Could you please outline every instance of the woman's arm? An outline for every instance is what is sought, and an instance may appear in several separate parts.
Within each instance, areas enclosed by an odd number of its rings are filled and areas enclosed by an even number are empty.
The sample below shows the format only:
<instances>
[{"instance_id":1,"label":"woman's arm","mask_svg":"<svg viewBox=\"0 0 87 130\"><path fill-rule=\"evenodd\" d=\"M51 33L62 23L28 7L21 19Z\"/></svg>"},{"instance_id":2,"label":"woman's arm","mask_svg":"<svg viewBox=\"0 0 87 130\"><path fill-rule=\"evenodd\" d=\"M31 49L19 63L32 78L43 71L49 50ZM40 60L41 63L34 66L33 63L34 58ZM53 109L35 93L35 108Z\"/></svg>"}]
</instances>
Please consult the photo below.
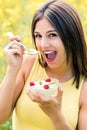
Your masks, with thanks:
<instances>
[{"instance_id":1,"label":"woman's arm","mask_svg":"<svg viewBox=\"0 0 87 130\"><path fill-rule=\"evenodd\" d=\"M80 109L79 113L78 126L78 130L87 130L87 79L85 79L81 92L80 101Z\"/></svg>"},{"instance_id":2,"label":"woman's arm","mask_svg":"<svg viewBox=\"0 0 87 130\"><path fill-rule=\"evenodd\" d=\"M20 79L19 81L17 78L16 79L18 73L17 73L15 69L12 69L8 67L7 70L6 74L0 86L0 124L7 120L10 116L14 108L15 103L22 89L22 87L24 84L24 80L21 72ZM15 93L16 91L17 88L17 93ZM17 79L17 83L16 81Z\"/></svg>"},{"instance_id":3,"label":"woman's arm","mask_svg":"<svg viewBox=\"0 0 87 130\"><path fill-rule=\"evenodd\" d=\"M18 98L19 97L22 90L31 70L36 57L36 55L28 56L30 55L24 55L25 48L24 45L21 44L21 40L20 37L16 36L14 36L9 38L9 43L5 49L6 58L8 63L8 65L6 73L4 78L0 86L0 124L7 120L10 116L12 113Z\"/></svg>"},{"instance_id":4,"label":"woman's arm","mask_svg":"<svg viewBox=\"0 0 87 130\"><path fill-rule=\"evenodd\" d=\"M23 55L24 49L22 45L22 43L21 45L18 37L12 37L14 38L10 38L9 45L6 46L5 51L6 57L8 64L7 70L4 78L0 86L0 123L3 123L11 114L13 110L15 102L18 97L18 96L20 93L24 84L23 74L20 68L21 68L23 61ZM20 80L17 80L17 78L20 73ZM18 89L18 93L16 95L15 90ZM14 101L14 97L15 95L15 99ZM21 85L20 86L20 87L17 86Z\"/></svg>"},{"instance_id":5,"label":"woman's arm","mask_svg":"<svg viewBox=\"0 0 87 130\"><path fill-rule=\"evenodd\" d=\"M7 60L10 59L9 63L8 64L7 70L4 78L0 86L0 124L4 122L9 118L12 113L18 98L19 97L22 90L29 75L35 60L36 59L36 55L23 55L23 53L21 57L19 57L20 58L22 58L22 61L21 66L20 63L21 60L18 60L18 57L17 58L16 60L13 56L13 53L12 53L9 58L9 56L7 56ZM11 60L11 56L12 54L12 60ZM6 53L8 53L7 51Z\"/></svg>"}]
</instances>

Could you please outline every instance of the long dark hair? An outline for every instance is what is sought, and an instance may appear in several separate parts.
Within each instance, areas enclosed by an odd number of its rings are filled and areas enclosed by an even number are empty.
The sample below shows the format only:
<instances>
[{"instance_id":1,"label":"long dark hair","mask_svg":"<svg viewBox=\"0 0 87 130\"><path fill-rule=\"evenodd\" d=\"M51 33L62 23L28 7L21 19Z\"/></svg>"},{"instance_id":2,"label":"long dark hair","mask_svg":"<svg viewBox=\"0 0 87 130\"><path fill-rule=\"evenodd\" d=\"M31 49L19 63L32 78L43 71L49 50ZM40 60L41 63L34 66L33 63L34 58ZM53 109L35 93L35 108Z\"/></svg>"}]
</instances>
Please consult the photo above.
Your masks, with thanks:
<instances>
[{"instance_id":1,"label":"long dark hair","mask_svg":"<svg viewBox=\"0 0 87 130\"><path fill-rule=\"evenodd\" d=\"M61 40L62 40L66 51L67 59L67 64L71 55L72 61L72 63L74 71L75 76L74 81L75 83L76 81L76 85L77 89L79 87L80 75L87 76L87 64L86 47L86 43L82 26L80 19L77 13L73 7L68 3L60 0L52 0L45 3L35 12L32 23L32 36L35 44L35 38L34 33L35 27L37 22L44 17L46 17L54 27L60 36ZM40 63L42 64L43 58ZM46 64L42 66L44 66L44 67L48 64ZM36 44L35 45L36 47Z\"/></svg>"}]
</instances>

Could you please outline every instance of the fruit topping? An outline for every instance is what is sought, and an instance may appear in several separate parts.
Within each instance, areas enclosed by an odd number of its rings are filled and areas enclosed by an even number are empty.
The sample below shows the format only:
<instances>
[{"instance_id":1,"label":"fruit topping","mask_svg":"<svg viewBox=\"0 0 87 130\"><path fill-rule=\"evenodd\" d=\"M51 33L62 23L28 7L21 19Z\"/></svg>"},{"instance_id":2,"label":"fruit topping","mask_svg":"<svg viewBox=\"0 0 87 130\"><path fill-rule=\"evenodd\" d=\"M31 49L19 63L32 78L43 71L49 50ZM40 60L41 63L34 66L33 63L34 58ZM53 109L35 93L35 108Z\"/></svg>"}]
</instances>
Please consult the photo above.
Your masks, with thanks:
<instances>
[{"instance_id":1,"label":"fruit topping","mask_svg":"<svg viewBox=\"0 0 87 130\"><path fill-rule=\"evenodd\" d=\"M33 86L36 84L34 82L29 82L31 83L28 85Z\"/></svg>"},{"instance_id":2,"label":"fruit topping","mask_svg":"<svg viewBox=\"0 0 87 130\"><path fill-rule=\"evenodd\" d=\"M49 85L44 85L43 88L45 89L49 89Z\"/></svg>"},{"instance_id":3,"label":"fruit topping","mask_svg":"<svg viewBox=\"0 0 87 130\"><path fill-rule=\"evenodd\" d=\"M51 82L51 78L48 78L44 81L47 82Z\"/></svg>"}]
</instances>

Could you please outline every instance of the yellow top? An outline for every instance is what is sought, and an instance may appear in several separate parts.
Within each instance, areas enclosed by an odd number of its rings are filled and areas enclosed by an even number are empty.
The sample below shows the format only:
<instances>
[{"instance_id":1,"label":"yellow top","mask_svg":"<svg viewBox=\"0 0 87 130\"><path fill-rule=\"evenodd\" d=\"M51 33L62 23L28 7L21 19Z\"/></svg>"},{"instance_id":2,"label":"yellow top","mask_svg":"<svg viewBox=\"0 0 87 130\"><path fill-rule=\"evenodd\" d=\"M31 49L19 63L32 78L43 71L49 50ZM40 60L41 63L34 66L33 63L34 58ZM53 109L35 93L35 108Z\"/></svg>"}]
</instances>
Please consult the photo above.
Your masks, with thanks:
<instances>
[{"instance_id":1,"label":"yellow top","mask_svg":"<svg viewBox=\"0 0 87 130\"><path fill-rule=\"evenodd\" d=\"M26 88L29 81L32 81L40 79L44 79L48 77L44 68L41 67L38 62L38 58L37 57L34 65L30 74L23 90L20 97L17 102L16 107L14 110L13 115L13 130L54 130L53 124L52 123L48 116L39 108L38 103L36 103L30 100L26 93ZM78 90L77 88L76 90L75 85L76 84L72 85L73 78L66 82L62 83L61 84L61 85L63 89L63 94L62 109L64 114L66 118L73 128L75 130L75 128L77 123L78 117L79 105L78 107L80 91L84 78L81 75L80 86Z\"/></svg>"}]
</instances>

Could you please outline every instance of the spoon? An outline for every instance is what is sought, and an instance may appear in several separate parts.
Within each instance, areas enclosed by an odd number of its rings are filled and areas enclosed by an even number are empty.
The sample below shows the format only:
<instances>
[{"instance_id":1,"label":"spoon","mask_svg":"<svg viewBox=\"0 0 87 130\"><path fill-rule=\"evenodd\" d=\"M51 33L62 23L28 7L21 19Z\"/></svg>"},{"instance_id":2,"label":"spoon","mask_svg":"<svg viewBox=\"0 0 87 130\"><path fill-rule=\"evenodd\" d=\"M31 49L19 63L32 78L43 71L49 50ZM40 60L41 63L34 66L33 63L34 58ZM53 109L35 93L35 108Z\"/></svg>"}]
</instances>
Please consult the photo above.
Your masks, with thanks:
<instances>
[{"instance_id":1,"label":"spoon","mask_svg":"<svg viewBox=\"0 0 87 130\"><path fill-rule=\"evenodd\" d=\"M23 44L23 46L26 50L25 49L24 54L35 55L33 54L38 54L39 52L37 50L33 49L27 49ZM11 32L7 32L7 36L9 37L13 37L15 35ZM21 44L21 43L20 42L20 44Z\"/></svg>"}]
</instances>

